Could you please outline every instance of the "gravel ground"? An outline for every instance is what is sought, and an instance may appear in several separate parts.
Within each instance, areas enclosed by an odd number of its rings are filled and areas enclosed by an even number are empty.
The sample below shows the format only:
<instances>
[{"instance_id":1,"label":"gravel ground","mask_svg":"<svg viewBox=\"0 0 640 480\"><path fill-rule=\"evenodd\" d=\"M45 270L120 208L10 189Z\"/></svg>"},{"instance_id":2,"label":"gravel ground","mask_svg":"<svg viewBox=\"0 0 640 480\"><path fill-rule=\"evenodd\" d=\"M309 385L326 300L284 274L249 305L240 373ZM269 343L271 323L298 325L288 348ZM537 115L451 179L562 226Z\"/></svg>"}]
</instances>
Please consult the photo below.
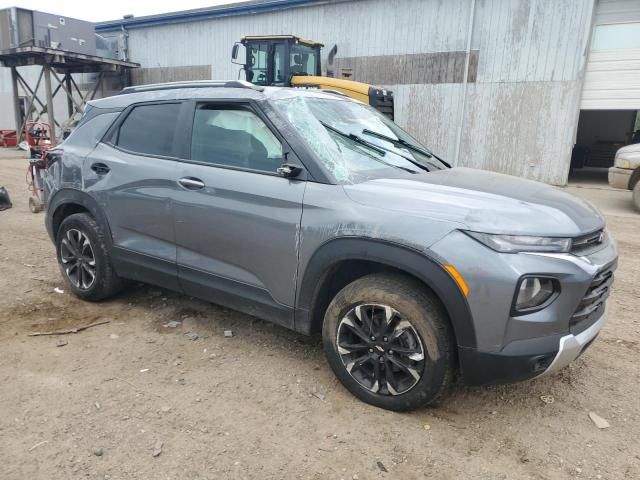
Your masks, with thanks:
<instances>
[{"instance_id":1,"label":"gravel ground","mask_svg":"<svg viewBox=\"0 0 640 480\"><path fill-rule=\"evenodd\" d=\"M638 312L640 307L640 215L632 214L630 193L588 186L572 189L577 194L603 202L615 196L616 209L603 208L613 237L619 242L620 260L615 288L609 303L610 319L598 339L580 359L559 374L515 385L477 388L458 386L442 406L403 414L376 409L356 400L335 380L324 359L319 338L308 338L248 316L154 287L136 285L115 299L95 305L53 290L63 286L51 244L43 226L43 215L29 213L24 178L27 161L13 150L0 152L0 184L8 187L15 207L0 214L0 477L6 480L76 478L107 479L223 479L376 479L380 478L489 479L640 479L640 389ZM101 321L110 321L73 335L29 337L30 332L55 330ZM597 413L611 424L608 429L599 430L589 418L589 412ZM170 321L183 322L174 328L163 326ZM226 329L233 329L233 338L223 336Z\"/></svg>"}]
</instances>

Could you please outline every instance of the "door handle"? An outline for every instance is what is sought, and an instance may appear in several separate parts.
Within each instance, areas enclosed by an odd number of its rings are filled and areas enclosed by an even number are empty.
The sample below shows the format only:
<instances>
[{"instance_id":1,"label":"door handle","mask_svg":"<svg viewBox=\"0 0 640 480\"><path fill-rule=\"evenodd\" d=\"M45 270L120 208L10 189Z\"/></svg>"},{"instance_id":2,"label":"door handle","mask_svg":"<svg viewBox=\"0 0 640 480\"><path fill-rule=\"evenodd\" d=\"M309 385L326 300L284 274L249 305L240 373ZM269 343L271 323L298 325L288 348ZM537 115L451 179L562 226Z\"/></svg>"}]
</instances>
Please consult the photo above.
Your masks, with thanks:
<instances>
[{"instance_id":1,"label":"door handle","mask_svg":"<svg viewBox=\"0 0 640 480\"><path fill-rule=\"evenodd\" d=\"M92 171L99 175L103 175L109 173L110 169L106 164L102 163L95 163L90 166Z\"/></svg>"},{"instance_id":2,"label":"door handle","mask_svg":"<svg viewBox=\"0 0 640 480\"><path fill-rule=\"evenodd\" d=\"M192 177L184 177L180 179L179 178L178 182L183 188L190 190L199 190L204 188L205 186L204 182L196 178Z\"/></svg>"}]
</instances>

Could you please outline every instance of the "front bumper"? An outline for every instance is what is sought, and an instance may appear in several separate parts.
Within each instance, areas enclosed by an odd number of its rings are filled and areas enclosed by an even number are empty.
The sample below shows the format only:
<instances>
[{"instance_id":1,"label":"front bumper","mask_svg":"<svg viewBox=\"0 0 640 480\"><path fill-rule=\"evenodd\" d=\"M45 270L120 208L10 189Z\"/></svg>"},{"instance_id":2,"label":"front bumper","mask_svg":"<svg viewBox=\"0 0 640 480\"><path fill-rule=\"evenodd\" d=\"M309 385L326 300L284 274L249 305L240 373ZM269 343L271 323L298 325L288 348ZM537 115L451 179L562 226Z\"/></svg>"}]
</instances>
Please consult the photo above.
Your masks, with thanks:
<instances>
[{"instance_id":1,"label":"front bumper","mask_svg":"<svg viewBox=\"0 0 640 480\"><path fill-rule=\"evenodd\" d=\"M610 240L600 248L590 249L586 255L540 253L522 254L503 254L492 251L465 236L456 233L448 236L446 242L441 242L432 249L455 266L469 285L468 302L474 323L475 344L458 342L459 363L463 381L470 385L509 383L528 379L563 368L581 355L597 335L606 321L606 300L609 293L617 263L617 252L614 241ZM560 295L544 309L531 313L516 315L511 310L515 287L522 275L540 274L553 276L559 280L561 287Z\"/></svg>"},{"instance_id":2,"label":"front bumper","mask_svg":"<svg viewBox=\"0 0 640 480\"><path fill-rule=\"evenodd\" d=\"M571 334L566 335L560 338L558 352L549 366L542 374L546 374L555 372L567 366L581 355L584 351L591 343L595 339L606 322L607 318L606 309L602 316L592 325L577 335Z\"/></svg>"},{"instance_id":3,"label":"front bumper","mask_svg":"<svg viewBox=\"0 0 640 480\"><path fill-rule=\"evenodd\" d=\"M468 348L459 348L459 356L464 383L468 385L478 385L511 383L525 380L559 371L567 366L585 352L599 333L606 322L607 317L606 312L585 330L577 334L557 335L513 342L500 352L484 352Z\"/></svg>"},{"instance_id":4,"label":"front bumper","mask_svg":"<svg viewBox=\"0 0 640 480\"><path fill-rule=\"evenodd\" d=\"M609 185L615 188L628 190L630 181L632 175L634 170L615 167L611 167L608 171L608 181Z\"/></svg>"}]
</instances>

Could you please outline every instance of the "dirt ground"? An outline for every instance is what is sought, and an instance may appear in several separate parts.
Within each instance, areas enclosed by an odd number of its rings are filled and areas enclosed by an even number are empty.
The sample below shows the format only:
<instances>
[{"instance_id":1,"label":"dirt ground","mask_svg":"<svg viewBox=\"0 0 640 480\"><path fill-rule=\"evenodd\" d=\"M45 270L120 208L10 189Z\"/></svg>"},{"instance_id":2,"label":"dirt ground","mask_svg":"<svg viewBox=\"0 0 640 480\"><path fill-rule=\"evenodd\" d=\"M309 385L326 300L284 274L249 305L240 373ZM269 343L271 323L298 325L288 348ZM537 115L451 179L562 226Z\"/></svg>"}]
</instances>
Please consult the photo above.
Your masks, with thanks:
<instances>
[{"instance_id":1,"label":"dirt ground","mask_svg":"<svg viewBox=\"0 0 640 480\"><path fill-rule=\"evenodd\" d=\"M402 414L379 410L354 399L335 379L323 357L319 338L308 338L245 315L153 287L137 285L113 300L95 305L53 290L63 286L52 246L43 226L43 215L29 213L24 178L27 161L14 151L0 152L0 185L7 186L15 207L0 213L0 478L5 480L81 478L102 479L394 479L399 478L472 479L640 479L640 324L640 215L633 213L630 194L587 184L571 191L602 203L610 231L619 244L620 259L615 288L609 303L610 318L599 338L579 360L557 375L514 385L477 388L458 386L443 406ZM72 335L32 337L28 333L72 327L105 320L110 322ZM610 428L599 430L587 415L592 411L609 421ZM162 326L173 320L183 322L176 329ZM161 455L151 455L161 441ZM225 329L233 330L233 338L224 337Z\"/></svg>"}]
</instances>

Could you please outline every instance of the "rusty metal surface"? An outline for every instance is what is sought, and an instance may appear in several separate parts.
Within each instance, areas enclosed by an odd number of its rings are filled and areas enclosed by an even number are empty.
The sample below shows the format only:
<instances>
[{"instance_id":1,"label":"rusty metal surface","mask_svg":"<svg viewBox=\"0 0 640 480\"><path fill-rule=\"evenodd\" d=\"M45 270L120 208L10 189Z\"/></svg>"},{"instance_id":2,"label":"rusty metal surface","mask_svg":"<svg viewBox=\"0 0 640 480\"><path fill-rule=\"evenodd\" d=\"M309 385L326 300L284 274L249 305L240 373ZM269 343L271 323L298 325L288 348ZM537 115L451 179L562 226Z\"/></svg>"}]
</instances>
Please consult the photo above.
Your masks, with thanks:
<instances>
[{"instance_id":1,"label":"rusty metal surface","mask_svg":"<svg viewBox=\"0 0 640 480\"><path fill-rule=\"evenodd\" d=\"M156 67L146 68L142 68L132 71L131 77L133 85L142 85L156 83L195 80L207 80L211 79L211 65L188 65L186 66Z\"/></svg>"},{"instance_id":2,"label":"rusty metal surface","mask_svg":"<svg viewBox=\"0 0 640 480\"><path fill-rule=\"evenodd\" d=\"M338 57L335 61L336 71L339 77L342 69L350 69L353 73L352 80L365 81L372 84L387 85L420 84L463 83L466 51L448 51L398 55L363 56L359 57ZM474 49L470 54L468 82L472 83L476 81L479 51Z\"/></svg>"}]
</instances>

